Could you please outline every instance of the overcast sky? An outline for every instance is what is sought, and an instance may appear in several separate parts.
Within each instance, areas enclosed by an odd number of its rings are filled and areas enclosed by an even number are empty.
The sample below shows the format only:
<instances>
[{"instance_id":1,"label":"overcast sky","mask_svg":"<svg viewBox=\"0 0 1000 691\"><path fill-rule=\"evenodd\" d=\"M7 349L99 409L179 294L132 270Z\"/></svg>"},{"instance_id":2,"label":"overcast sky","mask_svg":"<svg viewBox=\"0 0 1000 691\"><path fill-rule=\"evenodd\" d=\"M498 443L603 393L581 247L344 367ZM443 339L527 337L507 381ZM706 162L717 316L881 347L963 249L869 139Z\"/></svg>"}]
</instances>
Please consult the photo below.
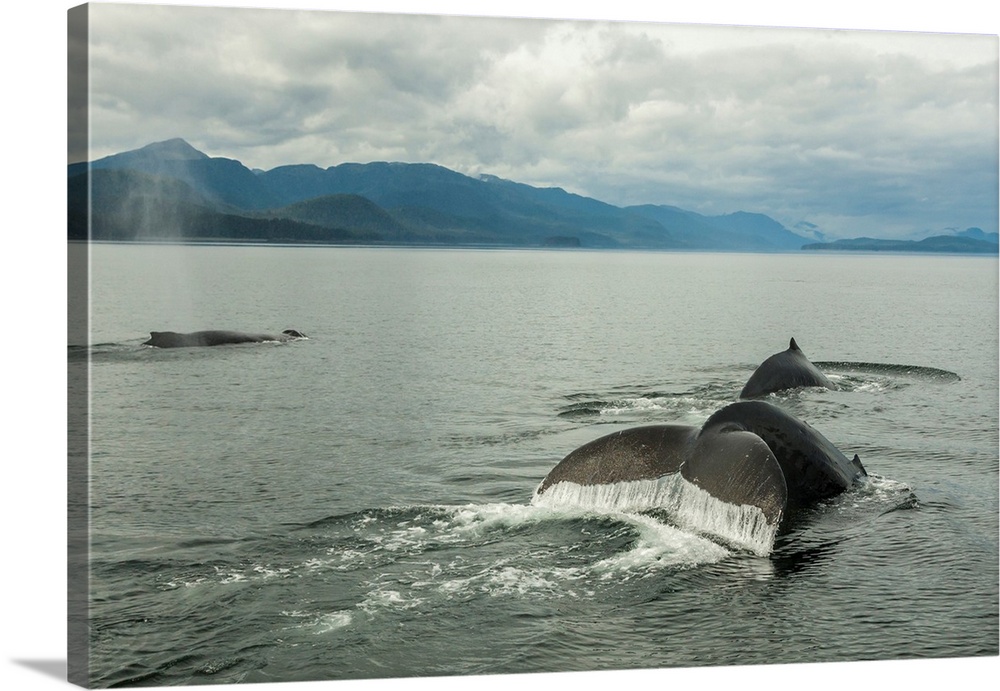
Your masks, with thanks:
<instances>
[{"instance_id":1,"label":"overcast sky","mask_svg":"<svg viewBox=\"0 0 1000 691\"><path fill-rule=\"evenodd\" d=\"M806 220L834 237L921 235L951 227L997 230L998 145L997 38L992 35L756 28L613 21L581 21L136 5L92 5L90 33L91 159L179 136L209 155L228 157L263 170L289 163L333 164L382 160L435 163L472 175L487 173L539 186L557 186L615 204L672 204L704 213L765 212L789 227Z\"/></svg>"}]
</instances>

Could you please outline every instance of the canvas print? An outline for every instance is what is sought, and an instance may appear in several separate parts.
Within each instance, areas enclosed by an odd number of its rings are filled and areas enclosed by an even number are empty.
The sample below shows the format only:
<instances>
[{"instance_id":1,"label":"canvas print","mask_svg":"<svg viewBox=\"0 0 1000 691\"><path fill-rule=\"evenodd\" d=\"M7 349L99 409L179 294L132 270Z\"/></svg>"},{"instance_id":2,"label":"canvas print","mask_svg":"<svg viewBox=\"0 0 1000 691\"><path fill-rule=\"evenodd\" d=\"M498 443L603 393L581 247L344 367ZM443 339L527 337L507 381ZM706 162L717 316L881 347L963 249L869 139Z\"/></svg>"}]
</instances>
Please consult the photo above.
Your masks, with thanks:
<instances>
[{"instance_id":1,"label":"canvas print","mask_svg":"<svg viewBox=\"0 0 1000 691\"><path fill-rule=\"evenodd\" d=\"M69 33L69 679L90 688L353 680L997 656L998 652L998 38L988 35L96 3L69 10Z\"/></svg>"}]
</instances>

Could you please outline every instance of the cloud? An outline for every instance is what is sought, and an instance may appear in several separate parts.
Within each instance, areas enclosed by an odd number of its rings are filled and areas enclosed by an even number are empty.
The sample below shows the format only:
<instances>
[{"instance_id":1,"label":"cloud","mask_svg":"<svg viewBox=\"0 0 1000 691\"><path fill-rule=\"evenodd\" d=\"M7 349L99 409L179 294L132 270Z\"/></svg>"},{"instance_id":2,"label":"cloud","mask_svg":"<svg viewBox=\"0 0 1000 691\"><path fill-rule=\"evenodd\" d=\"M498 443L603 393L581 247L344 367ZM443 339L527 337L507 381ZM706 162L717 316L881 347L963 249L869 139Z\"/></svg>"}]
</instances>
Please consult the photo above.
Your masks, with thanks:
<instances>
[{"instance_id":1,"label":"cloud","mask_svg":"<svg viewBox=\"0 0 1000 691\"><path fill-rule=\"evenodd\" d=\"M560 186L617 204L668 203L715 214L744 209L769 213L787 225L809 220L833 235L906 233L928 228L975 225L996 231L997 147L997 37L654 24L154 6L93 5L91 27L92 157L181 135L211 155L227 156L264 169L291 162L330 166L345 161L430 161L472 174L487 172L531 184Z\"/></svg>"}]
</instances>

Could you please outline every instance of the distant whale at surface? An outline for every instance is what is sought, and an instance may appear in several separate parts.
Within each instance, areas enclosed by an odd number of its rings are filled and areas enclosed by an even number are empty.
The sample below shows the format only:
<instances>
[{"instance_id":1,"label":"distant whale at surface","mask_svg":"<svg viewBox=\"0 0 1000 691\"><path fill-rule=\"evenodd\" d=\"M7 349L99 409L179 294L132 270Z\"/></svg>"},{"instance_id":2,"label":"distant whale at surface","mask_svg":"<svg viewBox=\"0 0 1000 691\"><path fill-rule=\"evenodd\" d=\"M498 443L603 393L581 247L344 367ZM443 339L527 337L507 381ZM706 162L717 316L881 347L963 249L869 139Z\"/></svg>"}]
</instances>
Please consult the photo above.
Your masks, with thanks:
<instances>
[{"instance_id":1,"label":"distant whale at surface","mask_svg":"<svg viewBox=\"0 0 1000 691\"><path fill-rule=\"evenodd\" d=\"M766 554L784 519L797 509L840 493L868 475L857 455L849 459L818 431L777 407L764 401L741 401L716 411L700 428L676 424L654 425L621 430L590 442L570 453L548 473L536 490L533 503L572 503L624 510L664 510L682 513L693 505L706 506L703 493L692 492L692 485L703 492L737 513L722 521L706 510L693 522L704 522L694 527L731 541L741 540L732 533L745 529L766 535L770 542L760 551Z\"/></svg>"},{"instance_id":2,"label":"distant whale at surface","mask_svg":"<svg viewBox=\"0 0 1000 691\"><path fill-rule=\"evenodd\" d=\"M150 339L142 344L161 348L212 346L245 343L255 343L275 341L280 342L305 338L304 334L296 330L288 329L278 335L260 334L251 334L237 331L219 330L211 330L188 333L167 332L150 332Z\"/></svg>"},{"instance_id":3,"label":"distant whale at surface","mask_svg":"<svg viewBox=\"0 0 1000 691\"><path fill-rule=\"evenodd\" d=\"M805 355L792 337L788 350L770 356L756 369L740 393L739 398L744 399L761 397L773 392L801 387L824 387L830 389L836 389L834 385Z\"/></svg>"}]
</instances>

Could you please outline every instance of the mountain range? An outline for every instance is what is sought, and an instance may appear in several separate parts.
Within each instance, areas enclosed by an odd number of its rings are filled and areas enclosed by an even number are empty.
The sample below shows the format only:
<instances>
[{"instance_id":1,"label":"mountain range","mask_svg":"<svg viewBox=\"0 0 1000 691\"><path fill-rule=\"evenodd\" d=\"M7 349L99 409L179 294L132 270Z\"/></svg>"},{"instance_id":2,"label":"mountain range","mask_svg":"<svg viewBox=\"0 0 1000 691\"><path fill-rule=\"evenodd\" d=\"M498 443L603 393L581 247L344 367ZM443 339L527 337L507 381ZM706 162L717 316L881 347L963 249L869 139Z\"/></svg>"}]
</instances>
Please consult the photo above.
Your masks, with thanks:
<instances>
[{"instance_id":1,"label":"mountain range","mask_svg":"<svg viewBox=\"0 0 1000 691\"><path fill-rule=\"evenodd\" d=\"M173 139L68 167L68 233L71 240L149 241L160 240L528 247L554 247L750 251L791 251L823 238L815 232L795 233L764 214L741 212L711 217L664 204L619 207L557 188L540 188L487 175L471 177L432 163L345 163L324 169L313 165L285 165L267 171L251 170L237 160L208 156L182 139ZM996 240L968 237L973 251L996 251ZM815 229L808 222L796 228Z\"/></svg>"}]
</instances>

